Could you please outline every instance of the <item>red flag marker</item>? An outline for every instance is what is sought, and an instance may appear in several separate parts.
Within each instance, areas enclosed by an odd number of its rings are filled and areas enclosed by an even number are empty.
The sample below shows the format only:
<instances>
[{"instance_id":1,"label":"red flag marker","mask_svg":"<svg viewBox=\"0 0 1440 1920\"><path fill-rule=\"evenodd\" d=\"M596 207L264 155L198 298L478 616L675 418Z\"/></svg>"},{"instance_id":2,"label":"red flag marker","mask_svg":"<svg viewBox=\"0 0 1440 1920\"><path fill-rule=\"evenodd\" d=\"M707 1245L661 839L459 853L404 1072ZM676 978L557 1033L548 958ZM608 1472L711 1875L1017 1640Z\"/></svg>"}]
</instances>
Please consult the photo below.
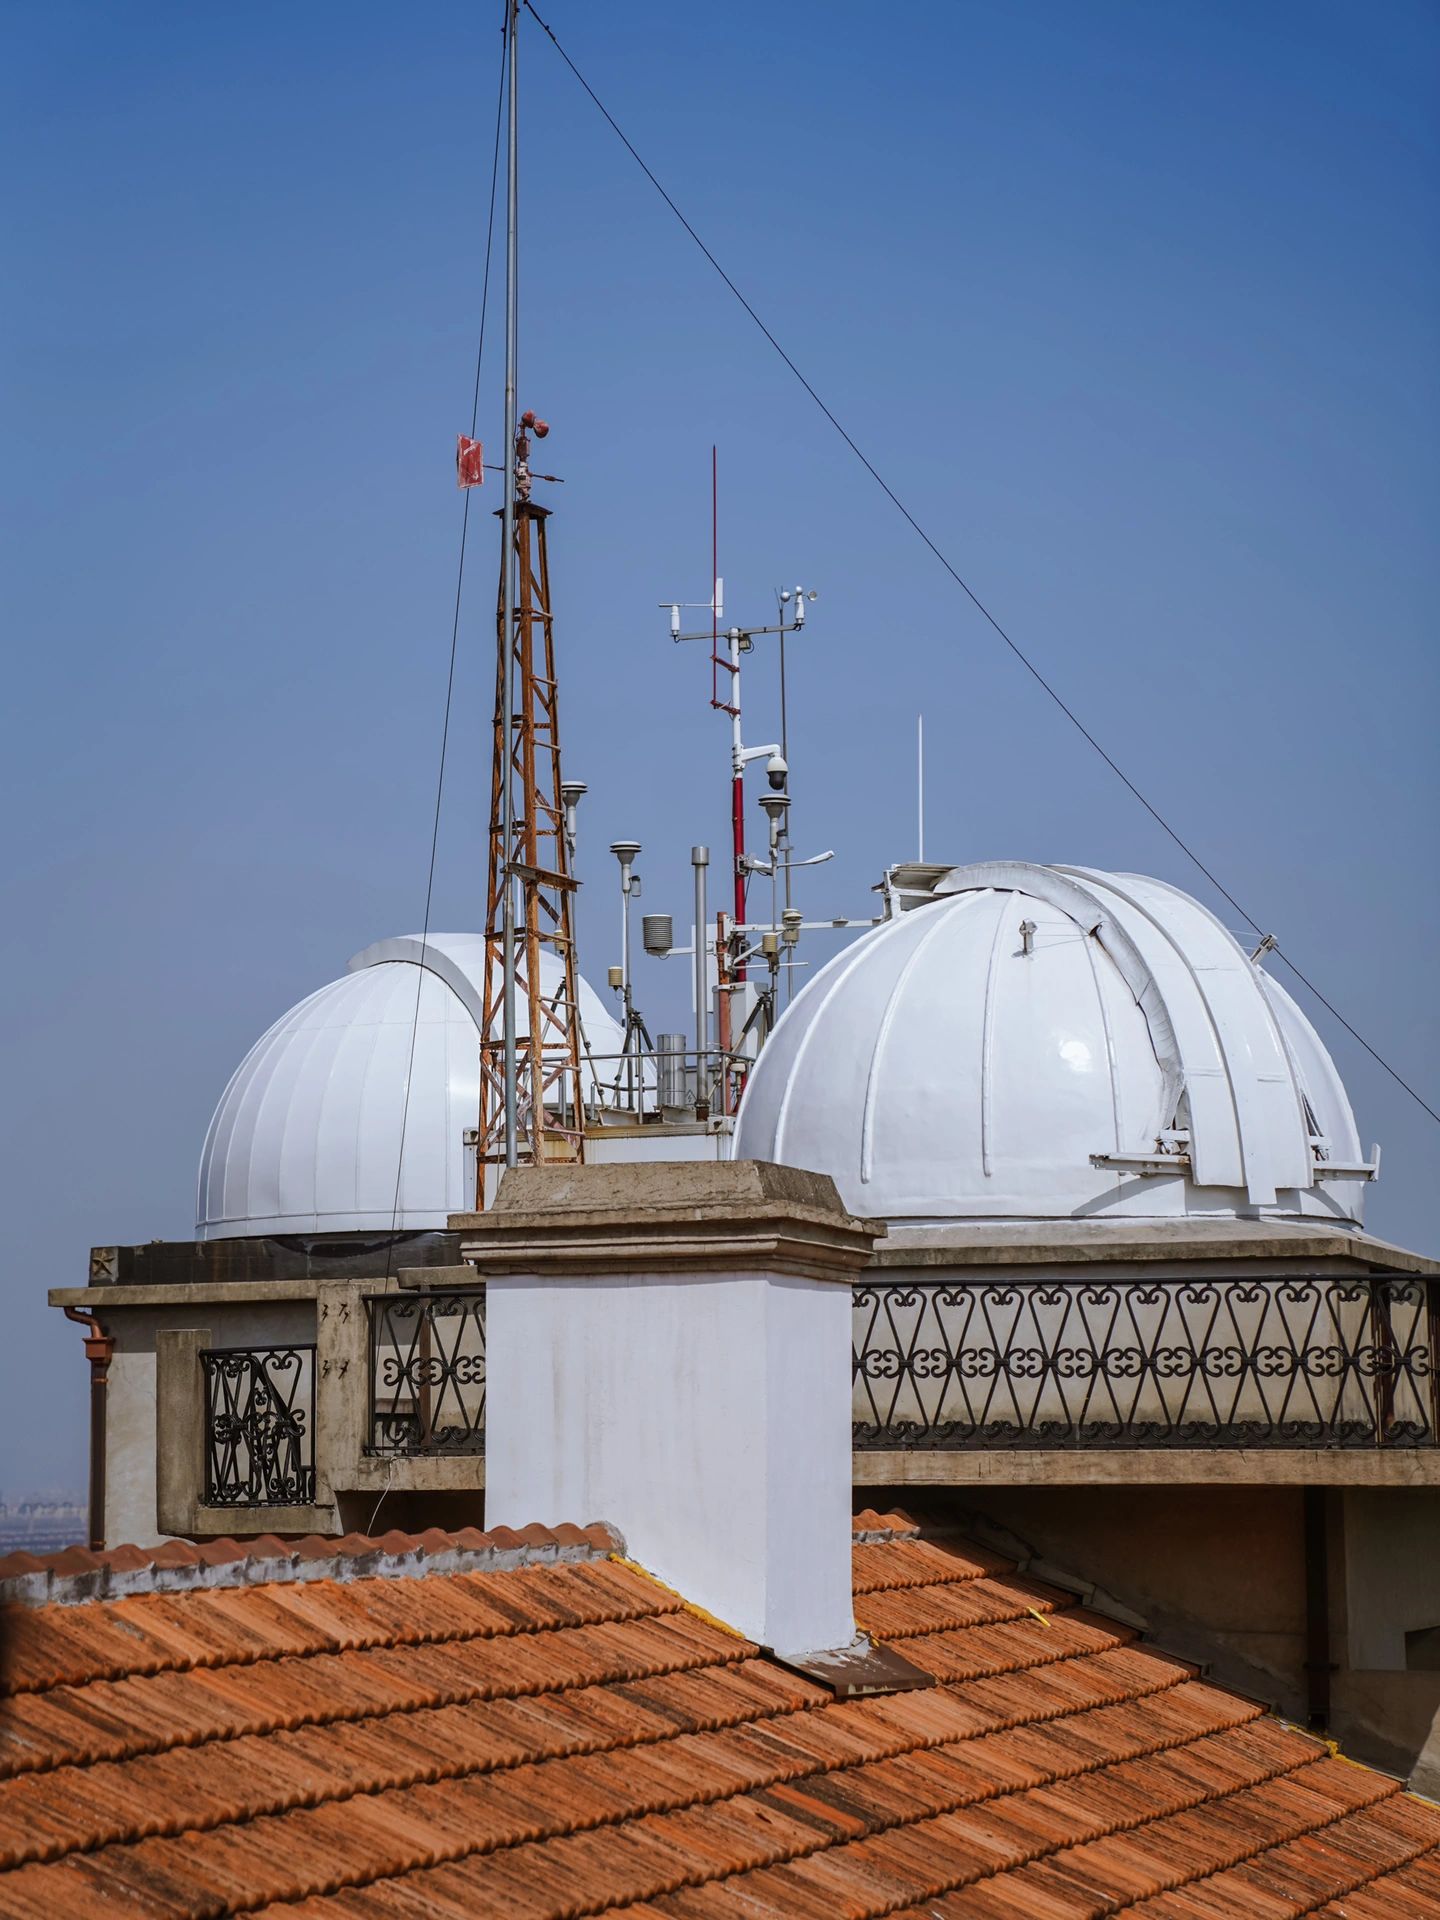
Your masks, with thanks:
<instances>
[{"instance_id":1,"label":"red flag marker","mask_svg":"<svg viewBox=\"0 0 1440 1920\"><path fill-rule=\"evenodd\" d=\"M457 485L460 489L484 484L483 443L470 439L463 435L458 436L456 461Z\"/></svg>"}]
</instances>

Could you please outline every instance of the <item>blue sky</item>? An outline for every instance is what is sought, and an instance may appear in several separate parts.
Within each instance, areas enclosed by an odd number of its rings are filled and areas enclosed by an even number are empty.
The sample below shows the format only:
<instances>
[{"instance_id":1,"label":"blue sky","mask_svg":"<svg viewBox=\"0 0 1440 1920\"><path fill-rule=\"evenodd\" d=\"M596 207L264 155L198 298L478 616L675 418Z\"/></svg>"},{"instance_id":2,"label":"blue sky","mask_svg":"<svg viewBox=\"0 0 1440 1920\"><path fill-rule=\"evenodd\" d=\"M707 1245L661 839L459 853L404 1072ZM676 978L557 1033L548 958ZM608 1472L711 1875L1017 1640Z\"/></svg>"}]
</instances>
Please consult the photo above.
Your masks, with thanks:
<instances>
[{"instance_id":1,"label":"blue sky","mask_svg":"<svg viewBox=\"0 0 1440 1920\"><path fill-rule=\"evenodd\" d=\"M844 1L706 8L550 0L547 18L670 190L815 384L980 593L1136 781L1362 1032L1435 1101L1436 921L1437 94L1440 13L1408 2L931 0L891 12ZM80 1333L43 1304L46 1286L81 1281L89 1244L188 1235L205 1120L250 1040L366 943L420 922L459 525L452 447L470 412L501 6L11 4L0 106L4 171L0 529L7 645L4 1149L9 1254L0 1479L7 1492L83 1480L85 1401ZM931 855L1052 859L1157 873L1221 904L968 607L733 303L530 22L523 36L522 400L552 420L553 544L568 772L585 780L581 961L594 980L616 956L609 839L640 838L648 909L687 913L691 841L724 837L726 743L696 654L671 648L656 602L707 591L710 444L721 448L721 558L731 612L753 619L795 578L822 590L791 679L795 839L838 851L801 897L815 913L863 913L882 865L913 850L913 720L926 713ZM482 916L495 556L482 512L466 598L434 924L473 928ZM1433 1252L1437 1129L1321 1014L1367 1139L1386 1147L1373 1227ZM653 1027L681 1015L680 965L641 979ZM499 441L500 356L487 349L480 427ZM752 675L762 739L771 680Z\"/></svg>"}]
</instances>

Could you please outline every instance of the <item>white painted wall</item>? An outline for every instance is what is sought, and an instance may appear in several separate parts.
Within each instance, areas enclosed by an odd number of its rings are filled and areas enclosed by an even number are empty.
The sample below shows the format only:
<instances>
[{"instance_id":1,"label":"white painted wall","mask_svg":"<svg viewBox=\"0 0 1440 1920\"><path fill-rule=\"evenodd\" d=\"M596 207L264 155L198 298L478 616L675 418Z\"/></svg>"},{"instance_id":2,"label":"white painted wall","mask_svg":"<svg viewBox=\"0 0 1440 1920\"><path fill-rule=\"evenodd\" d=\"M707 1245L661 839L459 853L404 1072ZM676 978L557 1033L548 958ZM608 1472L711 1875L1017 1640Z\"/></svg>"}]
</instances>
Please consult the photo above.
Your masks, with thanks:
<instances>
[{"instance_id":1,"label":"white painted wall","mask_svg":"<svg viewBox=\"0 0 1440 1920\"><path fill-rule=\"evenodd\" d=\"M850 1286L774 1275L716 1274L552 1278L488 1277L486 1525L610 1521L624 1533L630 1555L690 1601L762 1644L788 1655L849 1645L855 1637L850 1580Z\"/></svg>"}]
</instances>

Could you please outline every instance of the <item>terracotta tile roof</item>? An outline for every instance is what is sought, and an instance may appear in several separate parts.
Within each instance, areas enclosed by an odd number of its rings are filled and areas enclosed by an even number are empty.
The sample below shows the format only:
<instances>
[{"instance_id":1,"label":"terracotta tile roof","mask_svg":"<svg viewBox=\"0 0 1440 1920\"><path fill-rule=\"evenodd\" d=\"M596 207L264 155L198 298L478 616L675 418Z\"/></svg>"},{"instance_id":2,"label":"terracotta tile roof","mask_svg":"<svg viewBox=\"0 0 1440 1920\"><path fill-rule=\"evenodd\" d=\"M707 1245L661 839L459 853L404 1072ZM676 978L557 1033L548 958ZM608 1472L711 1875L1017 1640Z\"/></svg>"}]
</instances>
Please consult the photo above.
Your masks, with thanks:
<instances>
[{"instance_id":1,"label":"terracotta tile roof","mask_svg":"<svg viewBox=\"0 0 1440 1920\"><path fill-rule=\"evenodd\" d=\"M1440 1911L1440 1811L1137 1642L1134 1633L986 1555L927 1542L902 1518L861 1515L854 1552L857 1619L938 1679L934 1688L845 1701L773 1662L577 1529L521 1536L393 1536L302 1549L267 1540L183 1565L231 1568L229 1584L170 1592L150 1555L150 1588L86 1600L64 1581L98 1578L94 1567L12 1569L11 1580L52 1582L50 1600L9 1609L9 1695L0 1720L0 1916L263 1916L268 1920L464 1920L624 1913L634 1920L902 1916L902 1920L1299 1920L1414 1920ZM145 1577L121 1551L104 1577Z\"/></svg>"}]
</instances>

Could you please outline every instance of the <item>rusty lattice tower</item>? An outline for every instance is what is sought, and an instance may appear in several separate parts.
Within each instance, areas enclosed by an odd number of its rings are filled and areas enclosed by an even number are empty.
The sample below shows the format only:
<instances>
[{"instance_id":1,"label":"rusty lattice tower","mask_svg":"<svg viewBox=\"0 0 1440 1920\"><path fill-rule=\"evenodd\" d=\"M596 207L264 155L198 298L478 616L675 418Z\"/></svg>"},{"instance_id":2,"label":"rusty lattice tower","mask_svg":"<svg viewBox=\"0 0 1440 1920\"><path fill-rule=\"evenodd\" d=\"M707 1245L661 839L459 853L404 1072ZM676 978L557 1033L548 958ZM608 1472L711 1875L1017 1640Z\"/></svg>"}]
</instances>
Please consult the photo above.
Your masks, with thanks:
<instances>
[{"instance_id":1,"label":"rusty lattice tower","mask_svg":"<svg viewBox=\"0 0 1440 1920\"><path fill-rule=\"evenodd\" d=\"M505 980L504 906L506 885L513 887L515 936L516 1134L514 1160L518 1165L583 1160L581 1049L572 904L575 887L561 786L561 746L546 527L550 512L530 500L529 432L546 430L527 412L516 435L513 563L514 628L511 649L505 646L505 567L512 557L503 553L497 613L497 668L489 837L485 968L476 1205L483 1209L487 1168L507 1164L503 1019ZM510 740L506 742L506 655L512 660ZM510 844L506 847L506 785L509 781Z\"/></svg>"}]
</instances>

